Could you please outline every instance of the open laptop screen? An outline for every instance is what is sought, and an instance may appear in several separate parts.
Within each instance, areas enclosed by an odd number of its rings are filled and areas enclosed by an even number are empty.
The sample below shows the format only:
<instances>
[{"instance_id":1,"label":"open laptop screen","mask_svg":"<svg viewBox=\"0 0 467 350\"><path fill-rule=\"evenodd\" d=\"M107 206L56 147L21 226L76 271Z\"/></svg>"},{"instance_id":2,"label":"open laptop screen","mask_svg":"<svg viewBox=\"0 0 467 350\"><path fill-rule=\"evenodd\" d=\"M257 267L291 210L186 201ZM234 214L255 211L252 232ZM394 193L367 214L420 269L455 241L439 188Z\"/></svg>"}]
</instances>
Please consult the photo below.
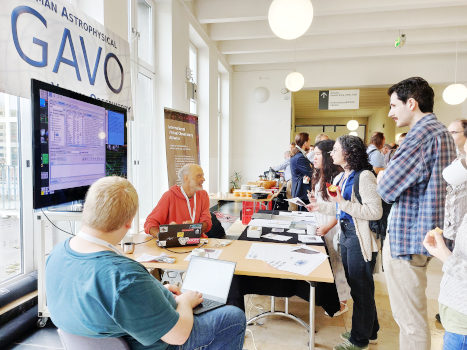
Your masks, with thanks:
<instances>
[{"instance_id":1,"label":"open laptop screen","mask_svg":"<svg viewBox=\"0 0 467 350\"><path fill-rule=\"evenodd\" d=\"M230 287L236 264L235 262L206 258L204 257L192 256L190 262L182 287L182 292L187 290L198 291L202 293L204 298L213 300L219 302L226 303Z\"/></svg>"}]
</instances>

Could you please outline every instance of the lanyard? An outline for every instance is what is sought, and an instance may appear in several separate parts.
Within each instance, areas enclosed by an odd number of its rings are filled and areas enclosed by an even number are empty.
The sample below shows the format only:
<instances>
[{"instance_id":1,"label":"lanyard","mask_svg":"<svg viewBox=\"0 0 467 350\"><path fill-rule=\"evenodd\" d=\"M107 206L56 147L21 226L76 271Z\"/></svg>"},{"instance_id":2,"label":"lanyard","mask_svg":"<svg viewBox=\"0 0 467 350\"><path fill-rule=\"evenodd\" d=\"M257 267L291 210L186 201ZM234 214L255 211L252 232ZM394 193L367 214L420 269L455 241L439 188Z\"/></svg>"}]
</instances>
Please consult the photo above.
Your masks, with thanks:
<instances>
[{"instance_id":1,"label":"lanyard","mask_svg":"<svg viewBox=\"0 0 467 350\"><path fill-rule=\"evenodd\" d=\"M191 207L189 199L185 192L183 188L183 186L180 186L181 191L185 198L187 202L187 206L188 210L192 223L195 223L196 209L196 193L195 191L194 198L194 204L193 211L191 211Z\"/></svg>"},{"instance_id":2,"label":"lanyard","mask_svg":"<svg viewBox=\"0 0 467 350\"><path fill-rule=\"evenodd\" d=\"M80 231L75 235L89 242L91 242L101 246L109 248L113 251L119 255L123 254L113 245L106 241Z\"/></svg>"},{"instance_id":3,"label":"lanyard","mask_svg":"<svg viewBox=\"0 0 467 350\"><path fill-rule=\"evenodd\" d=\"M352 169L351 173L343 180L345 174L343 174L341 178L338 182L338 184L339 184L343 181L341 188L342 188L341 193L342 197L343 197L346 185L349 178L352 175L353 171ZM339 207L337 201L336 203L336 217L339 221L341 211Z\"/></svg>"}]
</instances>

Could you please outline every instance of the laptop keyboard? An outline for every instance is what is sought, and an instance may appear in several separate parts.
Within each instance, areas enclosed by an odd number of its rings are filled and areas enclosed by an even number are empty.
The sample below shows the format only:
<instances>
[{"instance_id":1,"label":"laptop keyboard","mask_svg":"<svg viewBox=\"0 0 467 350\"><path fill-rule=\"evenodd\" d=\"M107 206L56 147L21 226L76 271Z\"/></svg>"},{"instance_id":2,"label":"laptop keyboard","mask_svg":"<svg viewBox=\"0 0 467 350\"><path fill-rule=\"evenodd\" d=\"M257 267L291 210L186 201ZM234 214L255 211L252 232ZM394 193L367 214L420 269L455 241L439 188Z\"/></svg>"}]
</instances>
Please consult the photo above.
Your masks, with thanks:
<instances>
[{"instance_id":1,"label":"laptop keyboard","mask_svg":"<svg viewBox=\"0 0 467 350\"><path fill-rule=\"evenodd\" d=\"M213 300L205 299L204 300L204 301L192 310L196 315L197 313L206 311L219 306L224 305L221 303Z\"/></svg>"}]
</instances>

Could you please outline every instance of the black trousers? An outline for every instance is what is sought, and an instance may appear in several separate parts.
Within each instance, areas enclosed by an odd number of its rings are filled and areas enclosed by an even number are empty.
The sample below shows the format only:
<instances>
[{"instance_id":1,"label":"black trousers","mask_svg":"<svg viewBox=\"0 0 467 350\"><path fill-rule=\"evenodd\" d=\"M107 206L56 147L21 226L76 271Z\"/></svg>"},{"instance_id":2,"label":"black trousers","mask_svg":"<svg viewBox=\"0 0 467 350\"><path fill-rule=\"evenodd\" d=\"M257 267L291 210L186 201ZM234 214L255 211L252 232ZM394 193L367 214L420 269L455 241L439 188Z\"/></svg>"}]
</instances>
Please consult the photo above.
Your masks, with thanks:
<instances>
[{"instance_id":1,"label":"black trousers","mask_svg":"<svg viewBox=\"0 0 467 350\"><path fill-rule=\"evenodd\" d=\"M341 221L341 230L340 245L341 255L347 281L351 289L351 294L353 301L352 327L350 339L349 339L352 344L362 347L367 346L370 339L376 339L379 326L375 301L374 296L375 290L373 276L373 272L376 260L377 253L373 253L372 261L366 262L363 258L359 241L353 223L346 221Z\"/></svg>"}]
</instances>

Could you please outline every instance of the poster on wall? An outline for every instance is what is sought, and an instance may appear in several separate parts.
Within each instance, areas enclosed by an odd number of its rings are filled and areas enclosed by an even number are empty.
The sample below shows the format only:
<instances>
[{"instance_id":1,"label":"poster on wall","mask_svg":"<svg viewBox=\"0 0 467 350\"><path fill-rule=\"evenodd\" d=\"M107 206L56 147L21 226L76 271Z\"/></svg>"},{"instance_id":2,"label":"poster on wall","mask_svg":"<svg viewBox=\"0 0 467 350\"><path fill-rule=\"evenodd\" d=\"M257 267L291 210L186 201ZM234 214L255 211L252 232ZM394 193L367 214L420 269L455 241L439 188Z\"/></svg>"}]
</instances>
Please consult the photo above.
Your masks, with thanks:
<instances>
[{"instance_id":1,"label":"poster on wall","mask_svg":"<svg viewBox=\"0 0 467 350\"><path fill-rule=\"evenodd\" d=\"M166 151L167 163L167 168L169 187L179 183L178 178L178 171L183 165L192 163L199 164L200 157L199 154L199 145L198 116L164 108L165 124Z\"/></svg>"},{"instance_id":2,"label":"poster on wall","mask_svg":"<svg viewBox=\"0 0 467 350\"><path fill-rule=\"evenodd\" d=\"M66 1L62 0L47 1L9 0L2 2L0 9L0 55L2 64L0 66L0 91L29 99L31 95L31 78L57 85L82 94L111 102L127 108L131 105L130 62L130 53L128 41L120 37Z\"/></svg>"}]
</instances>

